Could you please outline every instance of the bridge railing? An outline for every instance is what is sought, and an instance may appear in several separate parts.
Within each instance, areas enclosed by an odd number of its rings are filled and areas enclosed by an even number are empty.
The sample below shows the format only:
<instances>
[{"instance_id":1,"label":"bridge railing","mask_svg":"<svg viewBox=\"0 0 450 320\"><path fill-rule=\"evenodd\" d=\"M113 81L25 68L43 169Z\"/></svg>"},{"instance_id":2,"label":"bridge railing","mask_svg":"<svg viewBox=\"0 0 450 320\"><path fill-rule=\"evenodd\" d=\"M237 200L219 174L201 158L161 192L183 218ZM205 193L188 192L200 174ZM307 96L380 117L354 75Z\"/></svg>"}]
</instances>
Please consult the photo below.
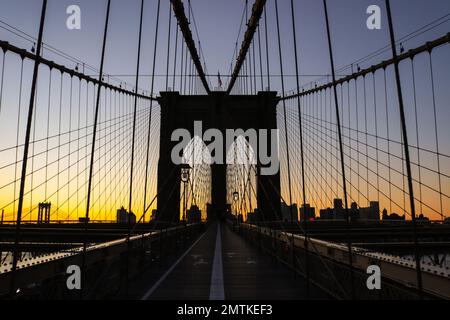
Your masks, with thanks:
<instances>
[{"instance_id":1,"label":"bridge railing","mask_svg":"<svg viewBox=\"0 0 450 320\"><path fill-rule=\"evenodd\" d=\"M310 283L329 293L330 295L340 299L349 299L351 290L348 249L346 245L312 238L308 238L308 258L305 260L305 237L297 234L250 224L240 224L233 227L251 242L301 275L305 276L305 261L308 261ZM352 252L353 257L354 287L357 299L417 299L417 288L415 278L415 262L409 259L382 253L374 252L354 246ZM423 285L425 296L430 299L450 299L450 270L436 266L430 266L422 263ZM367 286L367 280L370 275L367 272L368 266L377 265L381 271L381 290L369 290Z\"/></svg>"},{"instance_id":2,"label":"bridge railing","mask_svg":"<svg viewBox=\"0 0 450 320\"><path fill-rule=\"evenodd\" d=\"M12 298L69 299L90 299L127 297L131 282L144 273L158 272L168 260L172 258L184 248L190 244L203 229L203 223L198 223L173 227L133 236L128 243L126 238L88 246L84 263L85 267L81 269L83 262L83 247L72 249L62 252L44 255L31 259L25 259L19 262L17 268L17 287L20 288ZM69 266L79 266L81 270L85 270L81 282L82 286L81 290L69 290L67 286L67 280L70 275L67 270ZM0 297L8 297L12 266L10 263L0 266Z\"/></svg>"}]
</instances>

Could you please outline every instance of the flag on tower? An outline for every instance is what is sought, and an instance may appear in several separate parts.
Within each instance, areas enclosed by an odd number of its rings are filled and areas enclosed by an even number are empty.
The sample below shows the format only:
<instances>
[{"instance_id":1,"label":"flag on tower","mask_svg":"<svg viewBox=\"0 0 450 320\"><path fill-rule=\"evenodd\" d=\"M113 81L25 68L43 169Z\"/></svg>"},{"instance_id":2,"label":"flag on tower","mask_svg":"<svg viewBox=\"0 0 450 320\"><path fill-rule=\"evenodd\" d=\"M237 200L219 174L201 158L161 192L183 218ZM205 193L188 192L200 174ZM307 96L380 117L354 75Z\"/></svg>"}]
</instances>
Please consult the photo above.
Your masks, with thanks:
<instances>
[{"instance_id":1,"label":"flag on tower","mask_svg":"<svg viewBox=\"0 0 450 320\"><path fill-rule=\"evenodd\" d=\"M219 70L218 72L218 84L219 88L222 88L223 83L222 82Z\"/></svg>"}]
</instances>

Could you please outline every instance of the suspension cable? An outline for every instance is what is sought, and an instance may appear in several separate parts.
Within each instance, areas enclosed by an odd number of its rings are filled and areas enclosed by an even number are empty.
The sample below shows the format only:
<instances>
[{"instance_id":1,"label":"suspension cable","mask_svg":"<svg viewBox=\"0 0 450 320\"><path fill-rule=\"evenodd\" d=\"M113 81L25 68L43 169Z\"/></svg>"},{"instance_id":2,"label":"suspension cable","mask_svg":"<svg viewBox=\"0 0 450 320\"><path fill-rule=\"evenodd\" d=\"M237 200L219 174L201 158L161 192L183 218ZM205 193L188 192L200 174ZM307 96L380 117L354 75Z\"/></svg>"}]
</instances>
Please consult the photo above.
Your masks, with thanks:
<instances>
[{"instance_id":1,"label":"suspension cable","mask_svg":"<svg viewBox=\"0 0 450 320\"><path fill-rule=\"evenodd\" d=\"M144 199L143 203L144 213L146 210L146 205L148 181L149 154L150 148L151 128L152 120L153 100L150 103L150 110L148 123L149 123L147 139L146 158L145 180L144 185ZM158 0L157 7L157 12L155 32L154 48L153 57L152 73L151 86L151 95L153 95L154 87L154 77L156 65L157 51L159 24L160 0Z\"/></svg>"},{"instance_id":2,"label":"suspension cable","mask_svg":"<svg viewBox=\"0 0 450 320\"><path fill-rule=\"evenodd\" d=\"M165 90L168 91L169 72L170 58L170 51L171 33L171 28L172 10L172 5L173 4L169 3L169 12L168 31L168 38L167 53L167 57L166 76L166 86Z\"/></svg>"},{"instance_id":3,"label":"suspension cable","mask_svg":"<svg viewBox=\"0 0 450 320\"><path fill-rule=\"evenodd\" d=\"M304 166L304 156L303 137L302 116L301 114L300 97L297 97L298 122L300 139L300 150L301 162L302 184L302 189L303 207L304 213L303 226L305 234L305 271L307 284L306 289L306 293L308 299L309 297L309 293L310 281L309 276L308 253L308 226L309 212L307 212L306 199L305 173ZM298 55L297 48L296 25L295 20L294 5L293 0L291 0L291 15L292 19L293 39L296 75L296 79L297 91L300 91L299 72Z\"/></svg>"},{"instance_id":4,"label":"suspension cable","mask_svg":"<svg viewBox=\"0 0 450 320\"><path fill-rule=\"evenodd\" d=\"M323 0L324 11L325 15L328 43L330 62L332 73L336 117L336 123L338 130L340 154L341 160L342 182L344 196L345 210L346 214L347 232L347 243L349 255L349 264L351 279L351 294L353 301L356 297L355 295L354 284L354 273L353 266L352 247L350 235L350 231L351 225L349 213L348 203L347 186L345 170L343 144L342 139L341 124L339 106L337 91L336 76L335 72L334 59L331 40L331 34L329 21L328 14L327 4L327 0Z\"/></svg>"},{"instance_id":5,"label":"suspension cable","mask_svg":"<svg viewBox=\"0 0 450 320\"><path fill-rule=\"evenodd\" d=\"M416 268L416 273L419 299L423 301L423 288L421 266L417 229L415 206L414 190L412 180L412 174L409 150L408 138L406 125L406 121L404 109L404 104L400 76L399 64L396 46L395 45L395 36L393 26L391 9L390 4L390 0L385 0L386 9L387 13L392 52L394 65L397 93L399 105L402 135L403 139L407 173L411 215L413 227L414 249Z\"/></svg>"},{"instance_id":6,"label":"suspension cable","mask_svg":"<svg viewBox=\"0 0 450 320\"><path fill-rule=\"evenodd\" d=\"M283 108L284 122L285 131L286 147L287 160L288 182L290 212L291 223L294 219L292 209L292 195L291 176L289 144L288 133L287 129L286 108L286 104L284 99L282 101ZM283 61L281 43L280 27L279 23L278 4L278 0L274 0L275 8L276 20L278 40L278 44L279 58L281 78L282 96L284 97L285 93L285 87L283 73Z\"/></svg>"},{"instance_id":7,"label":"suspension cable","mask_svg":"<svg viewBox=\"0 0 450 320\"><path fill-rule=\"evenodd\" d=\"M26 174L30 139L35 99L37 82L39 69L39 59L36 59L34 65L29 106L26 131L24 150L20 186L18 209L16 221L16 228L13 255L12 271L10 285L10 293L12 296L15 292L15 284L16 272L19 255L18 248L20 237L21 218L23 207L25 184L25 178ZM41 56L42 42L47 5L47 0L43 0L40 22L36 57L37 56Z\"/></svg>"}]
</instances>

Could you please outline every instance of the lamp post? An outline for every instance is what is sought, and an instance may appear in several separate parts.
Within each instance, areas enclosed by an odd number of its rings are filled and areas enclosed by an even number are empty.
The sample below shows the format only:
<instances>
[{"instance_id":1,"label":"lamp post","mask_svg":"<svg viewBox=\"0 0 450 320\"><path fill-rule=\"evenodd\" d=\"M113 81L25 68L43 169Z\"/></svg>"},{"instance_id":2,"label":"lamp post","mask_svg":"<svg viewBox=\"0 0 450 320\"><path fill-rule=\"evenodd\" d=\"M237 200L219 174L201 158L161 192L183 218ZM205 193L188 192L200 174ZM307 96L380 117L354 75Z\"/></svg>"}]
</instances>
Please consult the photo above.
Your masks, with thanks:
<instances>
[{"instance_id":1,"label":"lamp post","mask_svg":"<svg viewBox=\"0 0 450 320\"><path fill-rule=\"evenodd\" d=\"M238 220L238 216L237 203L239 200L239 194L236 190L234 193L233 191L233 201L235 204L236 220L237 222Z\"/></svg>"},{"instance_id":2,"label":"lamp post","mask_svg":"<svg viewBox=\"0 0 450 320\"><path fill-rule=\"evenodd\" d=\"M190 168L189 164L182 164L181 167L181 180L183 183L183 215L182 220L185 221L186 221L186 185L189 180L190 175L190 171L191 167Z\"/></svg>"}]
</instances>

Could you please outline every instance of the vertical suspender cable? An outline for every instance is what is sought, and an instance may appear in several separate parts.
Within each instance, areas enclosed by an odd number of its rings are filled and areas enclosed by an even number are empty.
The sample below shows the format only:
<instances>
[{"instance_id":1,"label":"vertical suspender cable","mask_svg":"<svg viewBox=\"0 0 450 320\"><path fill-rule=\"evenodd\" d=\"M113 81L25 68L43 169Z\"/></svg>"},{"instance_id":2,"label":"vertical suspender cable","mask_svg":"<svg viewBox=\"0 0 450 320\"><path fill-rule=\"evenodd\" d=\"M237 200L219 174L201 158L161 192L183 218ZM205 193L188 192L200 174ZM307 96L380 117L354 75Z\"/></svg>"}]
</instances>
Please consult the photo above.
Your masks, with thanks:
<instances>
[{"instance_id":1,"label":"vertical suspender cable","mask_svg":"<svg viewBox=\"0 0 450 320\"><path fill-rule=\"evenodd\" d=\"M247 53L247 54L245 58L245 64L246 84L248 92L248 94L253 94L252 83L252 77L251 66L252 62L251 57L251 51L250 46ZM245 5L245 17L246 25L248 28L248 0L246 0Z\"/></svg>"},{"instance_id":2,"label":"vertical suspender cable","mask_svg":"<svg viewBox=\"0 0 450 320\"><path fill-rule=\"evenodd\" d=\"M291 224L294 220L292 209L292 192L291 181L290 160L289 145L286 114L286 103L284 98L285 94L284 76L283 67L283 63L281 43L281 39L279 22L278 5L278 0L275 0L276 21L278 41L279 60L280 64L281 81L282 89L282 95L283 99L282 101L283 107L284 121L285 133L286 145L287 161L288 183L289 200L290 210ZM296 221L299 218L297 217Z\"/></svg>"},{"instance_id":3,"label":"vertical suspender cable","mask_svg":"<svg viewBox=\"0 0 450 320\"><path fill-rule=\"evenodd\" d=\"M270 92L271 87L270 80L270 71L269 54L268 35L267 13L267 6L265 6L264 10L264 14L265 32L265 37L266 55L266 63L267 75L268 89Z\"/></svg>"},{"instance_id":4,"label":"vertical suspender cable","mask_svg":"<svg viewBox=\"0 0 450 320\"><path fill-rule=\"evenodd\" d=\"M346 181L343 145L341 127L339 107L337 91L336 77L335 70L333 52L332 48L330 27L328 13L327 5L327 1L323 0L324 10L326 22L327 33L329 52L332 75L335 104L336 114L336 119L339 139L339 143L341 163L343 186L344 199L346 216L347 230L347 241L349 257L349 264L351 280L351 296L353 300L355 299L354 280L353 260L352 253L352 247L350 235L350 219L349 215L348 202Z\"/></svg>"},{"instance_id":5,"label":"vertical suspender cable","mask_svg":"<svg viewBox=\"0 0 450 320\"><path fill-rule=\"evenodd\" d=\"M258 35L259 59L260 75L261 87L261 91L264 91L264 84L263 75L262 58L262 53L261 42L260 25L258 25Z\"/></svg>"},{"instance_id":6,"label":"vertical suspender cable","mask_svg":"<svg viewBox=\"0 0 450 320\"><path fill-rule=\"evenodd\" d=\"M192 58L189 59L189 64L187 72L185 74L185 88L186 86L186 82L188 83L188 95L190 95L191 78L191 74ZM189 25L191 22L191 10L192 12L191 6L191 2L192 1L188 0L188 21ZM186 50L186 58L187 56L187 51L189 50ZM186 88L185 90L185 95L186 93ZM186 76L187 76L187 80L186 81Z\"/></svg>"},{"instance_id":7,"label":"vertical suspender cable","mask_svg":"<svg viewBox=\"0 0 450 320\"><path fill-rule=\"evenodd\" d=\"M4 79L5 68L6 52L7 51L3 50L2 68L2 71L0 79L0 115L1 113L3 97L3 93Z\"/></svg>"},{"instance_id":8,"label":"vertical suspender cable","mask_svg":"<svg viewBox=\"0 0 450 320\"><path fill-rule=\"evenodd\" d=\"M15 282L19 251L18 248L20 237L21 218L23 207L26 173L29 148L33 115L34 104L36 92L36 87L39 68L43 34L47 4L47 0L43 0L37 46L36 57L34 65L32 82L30 98L28 114L26 131L21 175L18 208L16 222L15 239L13 251L13 259L10 286L10 294L13 295L15 291Z\"/></svg>"},{"instance_id":9,"label":"vertical suspender cable","mask_svg":"<svg viewBox=\"0 0 450 320\"><path fill-rule=\"evenodd\" d=\"M173 77L173 79L172 90L175 91L175 84L176 74L177 60L178 42L178 32L179 34L178 22L176 22L176 30L175 43L174 60Z\"/></svg>"},{"instance_id":10,"label":"vertical suspender cable","mask_svg":"<svg viewBox=\"0 0 450 320\"><path fill-rule=\"evenodd\" d=\"M390 0L385 0L388 19L392 53L393 55L395 72L397 93L398 97L402 134L404 144L404 148L407 172L409 194L412 223L413 227L414 247L414 251L416 263L416 273L418 292L419 299L423 300L423 289L420 256L418 245L418 240L416 219L415 204L414 193L412 179L412 173L410 159L408 139L403 98L400 76L399 64L397 52L395 44L395 38L393 26L391 9L390 4Z\"/></svg>"},{"instance_id":11,"label":"vertical suspender cable","mask_svg":"<svg viewBox=\"0 0 450 320\"><path fill-rule=\"evenodd\" d=\"M48 94L49 100L48 98L47 113L47 129L46 136L47 134L46 141L46 155L45 164L46 162L45 171L45 185L44 198L47 203L48 199L48 161L49 155L48 157L49 151L49 147L50 127L50 118L51 98L52 74L52 69L50 69L49 76L49 83Z\"/></svg>"},{"instance_id":12,"label":"vertical suspender cable","mask_svg":"<svg viewBox=\"0 0 450 320\"><path fill-rule=\"evenodd\" d=\"M182 39L181 44L181 55L180 60L181 58L180 67L180 88L179 90L180 94L183 94L183 72L184 54L184 43Z\"/></svg>"},{"instance_id":13,"label":"vertical suspender cable","mask_svg":"<svg viewBox=\"0 0 450 320\"><path fill-rule=\"evenodd\" d=\"M388 159L387 164L388 169L388 174L389 196L389 213L392 213L392 196L391 163L391 150L390 145L391 137L389 127L389 121L388 100L387 83L386 68L383 68L384 91L384 92L385 114L386 122L386 126L387 148L387 153Z\"/></svg>"},{"instance_id":14,"label":"vertical suspender cable","mask_svg":"<svg viewBox=\"0 0 450 320\"><path fill-rule=\"evenodd\" d=\"M73 76L71 76L70 79L70 91L69 112L69 130L68 128L69 134L69 141L71 141L71 136L72 130L71 125L72 127L72 122L73 94ZM66 219L70 220L70 214L71 216L70 207L70 200L71 196L70 191L70 180L67 184L67 210L68 218ZM68 161L69 163L67 169L69 179L71 176L71 171L70 173L71 166L70 157L69 157ZM70 155L71 153L71 144L70 142L68 148L69 146L68 154ZM49 98L50 100L50 95Z\"/></svg>"},{"instance_id":15,"label":"vertical suspender cable","mask_svg":"<svg viewBox=\"0 0 450 320\"><path fill-rule=\"evenodd\" d=\"M147 209L147 201L146 203L147 197L148 178L149 160L149 155L150 145L151 131L152 113L153 103L153 99L151 99L150 104L149 122L148 131L147 141L146 162L145 176L144 191L144 205L143 209L144 215L143 217L145 221L145 212ZM157 51L159 24L160 0L158 0L157 11L156 27L156 31L154 45L154 50L152 70L151 85L151 96L153 97L154 86L155 70Z\"/></svg>"},{"instance_id":16,"label":"vertical suspender cable","mask_svg":"<svg viewBox=\"0 0 450 320\"><path fill-rule=\"evenodd\" d=\"M428 53L429 57L430 71L431 82L432 96L433 107L434 119L434 125L436 149L438 180L439 187L438 188L440 201L440 209L439 214L444 222L443 208L442 189L441 166L440 153L439 140L437 115L436 104L436 95L435 80L431 48Z\"/></svg>"},{"instance_id":17,"label":"vertical suspender cable","mask_svg":"<svg viewBox=\"0 0 450 320\"><path fill-rule=\"evenodd\" d=\"M91 191L93 172L95 151L95 147L98 119L99 109L101 90L103 82L103 72L105 52L109 21L111 0L108 0L107 4L105 24L104 29L102 49L101 58L98 87L95 111L93 132L92 145L91 149L90 162L89 174L86 204L85 227L85 233L87 233L89 216ZM85 236L83 243L82 268L82 288L80 291L80 295L82 300L84 294L85 288L85 283L83 283L85 271L86 256L87 242Z\"/></svg>"},{"instance_id":18,"label":"vertical suspender cable","mask_svg":"<svg viewBox=\"0 0 450 320\"><path fill-rule=\"evenodd\" d=\"M168 91L169 70L170 49L171 33L171 27L172 9L172 4L170 1L169 6L169 10L168 35L167 55L166 77L166 85L165 90Z\"/></svg>"},{"instance_id":19,"label":"vertical suspender cable","mask_svg":"<svg viewBox=\"0 0 450 320\"><path fill-rule=\"evenodd\" d=\"M297 102L298 116L300 139L301 167L302 179L302 188L303 206L304 214L303 225L305 237L305 262L306 288L306 297L309 298L309 289L310 285L309 281L308 246L308 224L307 222L309 218L306 209L306 190L305 181L304 158L303 133L302 123L302 119L300 103L300 89L299 74L298 53L297 48L296 25L295 20L294 5L293 0L291 0L291 10L292 22L294 47L294 51L296 74L297 96Z\"/></svg>"},{"instance_id":20,"label":"vertical suspender cable","mask_svg":"<svg viewBox=\"0 0 450 320\"><path fill-rule=\"evenodd\" d=\"M253 81L254 93L257 94L257 87L256 64L255 46L255 42L253 38L252 48L253 60Z\"/></svg>"},{"instance_id":21,"label":"vertical suspender cable","mask_svg":"<svg viewBox=\"0 0 450 320\"><path fill-rule=\"evenodd\" d=\"M132 202L133 180L134 158L135 145L136 125L136 115L137 109L139 81L141 48L142 38L143 11L144 9L144 0L141 0L140 22L139 29L138 49L137 56L136 74L135 81L135 90L134 103L133 120L132 137L131 156L130 179L129 198L129 202L128 209L130 214L127 216L129 217L128 222L128 232L127 241L129 241L130 233L130 228L131 220L130 220L132 209Z\"/></svg>"},{"instance_id":22,"label":"vertical suspender cable","mask_svg":"<svg viewBox=\"0 0 450 320\"><path fill-rule=\"evenodd\" d=\"M59 207L60 199L59 201L60 187L60 178L61 170L60 172L61 152L61 125L62 119L63 99L63 95L64 75L61 71L60 74L60 80L59 101L59 105L58 128L58 139L57 146L58 144L57 153L57 183L56 181L57 187L57 193L56 200L57 204L56 211L56 218L58 221L59 217ZM34 144L33 146L33 154L34 152ZM34 125L34 129L35 131L35 127ZM35 135L33 132L33 136ZM30 202L30 206L31 208L31 204Z\"/></svg>"},{"instance_id":23,"label":"vertical suspender cable","mask_svg":"<svg viewBox=\"0 0 450 320\"><path fill-rule=\"evenodd\" d=\"M19 92L18 107L17 127L18 129L20 125L21 112L22 98L23 85L24 63L24 58L22 55L21 60L20 82ZM19 136L20 132L17 128L16 136L15 160L14 179L14 198L17 193L16 190L17 184L18 162L19 140ZM13 208L13 212L16 212L16 199L14 199Z\"/></svg>"},{"instance_id":24,"label":"vertical suspender cable","mask_svg":"<svg viewBox=\"0 0 450 320\"><path fill-rule=\"evenodd\" d=\"M187 80L188 66L188 60L189 58L188 53L188 49L186 45L185 55L184 66L184 76L183 87L182 91L185 96L186 93Z\"/></svg>"},{"instance_id":25,"label":"vertical suspender cable","mask_svg":"<svg viewBox=\"0 0 450 320\"><path fill-rule=\"evenodd\" d=\"M136 125L136 117L138 97L139 85L140 58L141 54L142 30L143 18L144 4L144 0L141 0L140 20L139 29L138 47L137 54L137 64L136 68L135 89L134 104L133 119L132 138L131 153L131 158L130 179L129 196L129 200L128 211L129 209L127 228L127 244L128 248L127 252L126 273L126 292L128 296L129 270L129 257L131 229L132 198L133 194L133 179L134 161L135 147ZM166 85L167 83L167 76L166 78ZM167 59L167 63L169 62Z\"/></svg>"}]
</instances>

